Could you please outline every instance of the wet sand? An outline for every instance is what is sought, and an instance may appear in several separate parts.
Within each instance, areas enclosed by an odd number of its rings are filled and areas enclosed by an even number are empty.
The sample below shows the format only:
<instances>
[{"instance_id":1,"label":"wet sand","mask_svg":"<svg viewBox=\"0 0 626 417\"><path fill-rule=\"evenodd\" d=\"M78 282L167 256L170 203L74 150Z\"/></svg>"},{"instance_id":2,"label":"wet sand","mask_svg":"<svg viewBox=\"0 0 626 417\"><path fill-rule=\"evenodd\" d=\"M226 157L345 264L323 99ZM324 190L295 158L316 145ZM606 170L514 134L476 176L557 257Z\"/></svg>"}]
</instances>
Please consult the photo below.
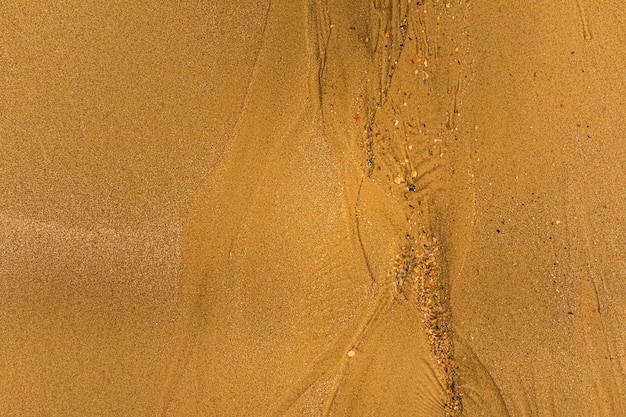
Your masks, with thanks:
<instances>
[{"instance_id":1,"label":"wet sand","mask_svg":"<svg viewBox=\"0 0 626 417\"><path fill-rule=\"evenodd\" d=\"M616 2L579 0L525 4L454 1L320 1L272 2L264 1L233 5L222 2L152 5L137 2L49 6L13 2L0 6L0 98L0 173L0 416L104 416L618 416L626 411L626 178L625 113L626 10Z\"/></svg>"}]
</instances>

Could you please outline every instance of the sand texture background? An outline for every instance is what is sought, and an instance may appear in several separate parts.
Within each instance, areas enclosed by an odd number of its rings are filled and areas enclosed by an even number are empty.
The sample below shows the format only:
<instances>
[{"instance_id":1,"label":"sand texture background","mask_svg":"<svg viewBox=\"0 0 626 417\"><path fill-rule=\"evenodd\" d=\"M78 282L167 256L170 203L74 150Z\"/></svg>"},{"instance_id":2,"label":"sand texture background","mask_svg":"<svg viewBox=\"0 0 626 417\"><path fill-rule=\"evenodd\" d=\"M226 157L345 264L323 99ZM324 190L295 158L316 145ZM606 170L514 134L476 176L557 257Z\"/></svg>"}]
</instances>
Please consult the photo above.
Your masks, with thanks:
<instances>
[{"instance_id":1,"label":"sand texture background","mask_svg":"<svg viewBox=\"0 0 626 417\"><path fill-rule=\"evenodd\" d=\"M618 416L626 414L626 30L626 5L606 0L531 1L373 0L126 2L32 2L11 0L0 3L0 416Z\"/></svg>"}]
</instances>

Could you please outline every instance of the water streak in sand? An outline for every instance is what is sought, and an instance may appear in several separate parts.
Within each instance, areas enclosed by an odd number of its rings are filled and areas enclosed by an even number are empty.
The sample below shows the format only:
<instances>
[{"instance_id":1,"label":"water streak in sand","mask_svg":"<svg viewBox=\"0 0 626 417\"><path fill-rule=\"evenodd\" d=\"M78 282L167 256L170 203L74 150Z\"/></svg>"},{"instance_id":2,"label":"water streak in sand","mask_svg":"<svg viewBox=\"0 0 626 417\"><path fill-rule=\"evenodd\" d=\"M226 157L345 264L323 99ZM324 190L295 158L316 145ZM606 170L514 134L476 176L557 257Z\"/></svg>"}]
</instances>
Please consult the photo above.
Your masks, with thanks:
<instances>
[{"instance_id":1,"label":"water streak in sand","mask_svg":"<svg viewBox=\"0 0 626 417\"><path fill-rule=\"evenodd\" d=\"M291 33L294 45L306 46L307 59L284 70L297 71L289 79L306 78L305 90L307 117L297 129L281 129L279 115L284 113L284 96L274 101L262 119L250 105L264 101L263 91L271 84L265 72L270 63L284 60L277 51L282 15L289 16L287 8L272 4L267 14L268 26L236 132L212 183L203 187L196 197L197 211L189 213L186 229L186 266L195 276L188 276L183 291L187 295L188 308L176 356L172 358L162 396L162 415L167 415L191 357L206 343L204 333L210 330L209 303L221 290L211 288L236 266L231 265L246 217L262 214L251 194L260 187L271 189L284 163L276 161L275 147L281 144L281 154L297 155L303 139L298 136L322 130L325 141L342 164L347 227L351 232L352 245L359 251L370 279L369 296L350 330L344 329L304 367L300 365L300 376L272 404L268 415L281 416L292 412L301 398L331 374L331 382L323 397L322 416L357 413L351 403L368 404L360 393L360 374L380 360L372 353L385 348L380 339L384 327L404 316L410 321L393 324L403 331L389 346L416 346L407 359L389 357L385 359L417 374L408 405L415 412L431 415L437 408L448 417L461 414L461 398L458 392L448 297L448 284L438 241L433 235L436 227L435 213L445 208L435 201L435 195L448 186L444 174L448 162L441 158L449 130L453 129L461 80L455 64L449 73L447 60L438 56L453 45L464 46L455 40L440 39L444 34L436 24L463 10L450 10L442 3L418 7L403 1L371 2L369 10L370 22L361 41L368 57L362 62L341 54L340 22L344 22L346 10L317 0L306 4L304 40ZM332 77L349 60L368 69L364 92L337 85ZM365 118L361 121L348 110L339 116L334 103L346 100L346 96L358 97ZM365 129L341 132L346 118L359 122ZM395 406L388 392L376 401L388 407ZM246 136L253 132L260 136L265 128L270 143ZM425 112L402 113L408 102L415 108L422 106ZM449 100L427 98L448 88ZM381 233L390 235L382 247L374 243ZM350 170L354 156L363 161L358 170ZM411 73L398 82L394 76L399 71ZM219 236L215 242L202 242L209 236ZM395 217L393 229L384 223ZM422 68L413 78L414 66ZM417 336L408 329L422 329ZM343 28L348 37L354 30ZM248 175L238 171L245 165ZM253 173L267 171L260 177ZM446 102L453 102L451 111Z\"/></svg>"}]
</instances>

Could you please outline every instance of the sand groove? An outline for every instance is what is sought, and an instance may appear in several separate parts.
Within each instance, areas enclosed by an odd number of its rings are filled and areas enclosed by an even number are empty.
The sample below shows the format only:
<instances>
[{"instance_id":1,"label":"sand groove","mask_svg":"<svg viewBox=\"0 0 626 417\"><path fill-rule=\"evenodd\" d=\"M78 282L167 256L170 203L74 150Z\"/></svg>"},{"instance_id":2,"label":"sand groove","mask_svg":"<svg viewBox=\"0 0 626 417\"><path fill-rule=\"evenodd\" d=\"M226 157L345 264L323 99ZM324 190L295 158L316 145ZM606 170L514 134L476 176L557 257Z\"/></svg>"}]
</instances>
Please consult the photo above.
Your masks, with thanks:
<instances>
[{"instance_id":1,"label":"sand groove","mask_svg":"<svg viewBox=\"0 0 626 417\"><path fill-rule=\"evenodd\" d=\"M462 18L466 12L463 5L450 9L450 3L436 2L427 4L408 5L403 2L392 2L387 9L378 8L379 15L386 18L385 24L379 23L374 44L375 56L380 49L380 100L370 109L367 127L365 175L377 182L403 209L410 230L417 231L408 233L395 262L392 276L396 295L413 303L420 312L427 337L443 376L444 389L447 396L444 408L447 416L462 414L461 397L458 392L457 370L450 326L449 281L441 267L439 241L432 235L434 195L446 192L446 183L441 178L449 162L441 158L445 152L445 140L456 127L462 78L463 73L452 65L448 68L446 56L457 53L459 62L468 47L462 39L455 41L453 36L440 32L441 20L457 17L460 25L453 26L462 35ZM449 98L447 105L438 94L443 85ZM395 82L394 72L398 72L401 81ZM415 83L408 82L412 77Z\"/></svg>"}]
</instances>

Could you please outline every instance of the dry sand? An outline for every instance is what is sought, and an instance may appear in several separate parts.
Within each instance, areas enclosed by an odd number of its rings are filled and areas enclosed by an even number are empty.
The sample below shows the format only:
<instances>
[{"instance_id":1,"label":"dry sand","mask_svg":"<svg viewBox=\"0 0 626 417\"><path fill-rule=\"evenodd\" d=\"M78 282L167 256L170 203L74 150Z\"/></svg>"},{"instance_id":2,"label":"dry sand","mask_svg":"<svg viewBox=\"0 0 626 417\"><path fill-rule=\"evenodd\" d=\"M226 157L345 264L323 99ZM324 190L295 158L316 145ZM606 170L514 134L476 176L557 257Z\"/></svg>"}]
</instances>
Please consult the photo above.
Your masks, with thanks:
<instances>
[{"instance_id":1,"label":"dry sand","mask_svg":"<svg viewBox=\"0 0 626 417\"><path fill-rule=\"evenodd\" d=\"M626 414L626 31L626 7L608 0L514 1L261 1L247 2L50 2L4 1L0 11L0 416L618 416Z\"/></svg>"}]
</instances>

